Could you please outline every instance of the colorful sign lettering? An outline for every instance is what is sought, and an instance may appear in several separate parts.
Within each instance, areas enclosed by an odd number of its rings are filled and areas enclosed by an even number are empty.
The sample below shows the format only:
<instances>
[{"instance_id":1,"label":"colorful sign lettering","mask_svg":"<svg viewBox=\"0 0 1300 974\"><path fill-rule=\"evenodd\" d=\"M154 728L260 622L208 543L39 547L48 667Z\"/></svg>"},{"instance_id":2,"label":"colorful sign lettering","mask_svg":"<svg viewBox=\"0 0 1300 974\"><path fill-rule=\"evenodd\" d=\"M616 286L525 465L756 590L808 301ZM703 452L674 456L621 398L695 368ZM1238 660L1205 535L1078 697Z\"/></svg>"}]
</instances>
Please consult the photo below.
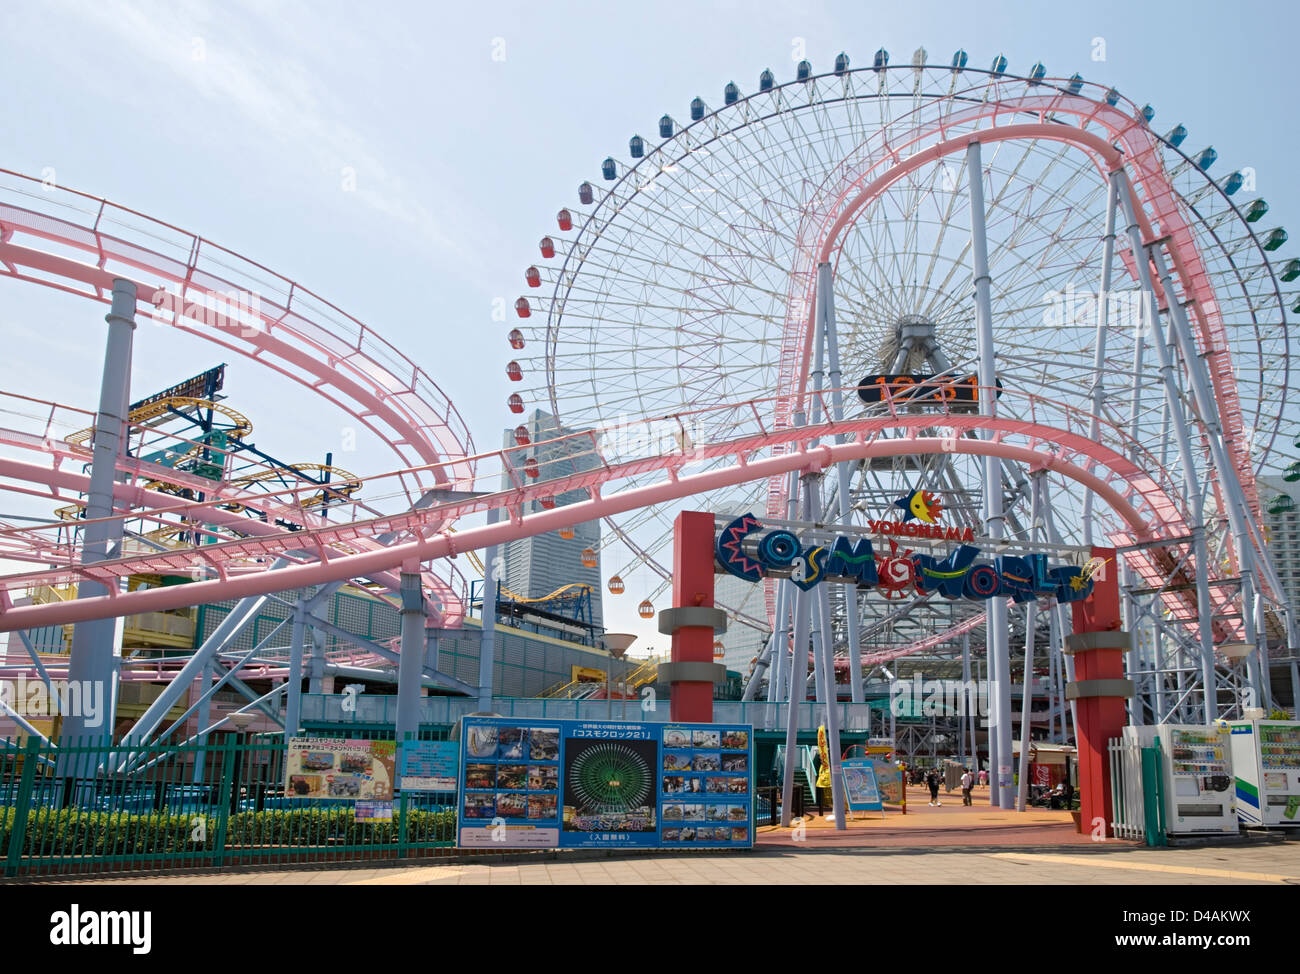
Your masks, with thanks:
<instances>
[{"instance_id":1,"label":"colorful sign lettering","mask_svg":"<svg viewBox=\"0 0 1300 974\"><path fill-rule=\"evenodd\" d=\"M849 582L863 589L879 589L886 595L914 592L921 595L937 593L945 598L978 601L1005 596L1021 603L1052 596L1062 603L1082 601L1090 595L1094 584L1087 568L1070 565L1049 565L1046 555L998 556L991 562L977 560L981 549L963 542L945 556L914 553L877 555L869 539L840 536L831 544L804 545L796 534L785 528L774 529L747 545L746 538L762 529L762 523L749 513L724 526L714 547L718 564L729 573L754 583L765 577L786 577L804 591L823 581ZM953 540L973 540L970 529L945 528L934 524L899 524L895 533ZM872 522L869 531L889 522Z\"/></svg>"}]
</instances>

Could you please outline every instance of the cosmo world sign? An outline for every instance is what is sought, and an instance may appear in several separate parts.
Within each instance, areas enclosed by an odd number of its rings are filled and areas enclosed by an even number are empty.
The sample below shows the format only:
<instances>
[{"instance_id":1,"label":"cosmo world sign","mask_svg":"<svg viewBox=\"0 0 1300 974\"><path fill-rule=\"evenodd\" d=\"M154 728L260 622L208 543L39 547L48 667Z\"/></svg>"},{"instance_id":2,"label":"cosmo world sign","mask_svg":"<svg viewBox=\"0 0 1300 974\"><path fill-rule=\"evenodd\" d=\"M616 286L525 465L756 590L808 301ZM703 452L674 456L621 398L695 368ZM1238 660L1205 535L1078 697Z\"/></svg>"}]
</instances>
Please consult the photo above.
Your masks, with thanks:
<instances>
[{"instance_id":1,"label":"cosmo world sign","mask_svg":"<svg viewBox=\"0 0 1300 974\"><path fill-rule=\"evenodd\" d=\"M722 570L753 583L768 577L787 578L804 591L824 581L852 583L863 589L880 589L885 595L938 594L946 598L979 601L1005 596L1022 603L1053 596L1061 603L1081 601L1091 595L1093 584L1089 568L1065 564L1049 564L1046 554L998 555L991 560L979 560L980 552L969 529L945 529L933 524L914 525L877 520L867 524L867 531L889 536L889 554L878 553L868 537L839 536L828 542L805 543L794 528L782 526L764 532L762 522L749 513L729 522L716 537L715 555ZM900 552L895 536L959 540L947 553ZM938 515L937 504L904 497L897 505L919 517Z\"/></svg>"}]
</instances>

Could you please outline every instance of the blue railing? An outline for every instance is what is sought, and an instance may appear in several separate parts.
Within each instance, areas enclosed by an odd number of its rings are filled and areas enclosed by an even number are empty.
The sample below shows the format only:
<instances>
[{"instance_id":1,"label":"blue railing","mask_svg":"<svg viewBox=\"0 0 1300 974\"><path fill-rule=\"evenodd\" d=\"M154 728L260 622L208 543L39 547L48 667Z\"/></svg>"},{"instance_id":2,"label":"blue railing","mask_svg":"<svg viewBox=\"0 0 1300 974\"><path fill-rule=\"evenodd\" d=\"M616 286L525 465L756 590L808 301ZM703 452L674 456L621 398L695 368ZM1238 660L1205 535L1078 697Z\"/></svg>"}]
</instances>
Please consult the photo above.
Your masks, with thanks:
<instances>
[{"instance_id":1,"label":"blue railing","mask_svg":"<svg viewBox=\"0 0 1300 974\"><path fill-rule=\"evenodd\" d=\"M572 700L557 698L520 698L500 697L493 700L493 709L502 716L535 719L626 720L630 721L667 722L671 718L668 700L648 702L641 700ZM397 697L390 695L305 694L302 699L302 719L307 722L350 723L392 725L396 719ZM713 721L723 723L751 724L758 729L783 730L787 725L787 704L756 701L713 701ZM477 699L465 697L436 696L421 700L421 724L449 725L477 709ZM868 732L871 728L871 710L867 704L836 703L842 731ZM798 726L801 731L814 731L825 721L826 705L802 702L795 705L798 709Z\"/></svg>"}]
</instances>

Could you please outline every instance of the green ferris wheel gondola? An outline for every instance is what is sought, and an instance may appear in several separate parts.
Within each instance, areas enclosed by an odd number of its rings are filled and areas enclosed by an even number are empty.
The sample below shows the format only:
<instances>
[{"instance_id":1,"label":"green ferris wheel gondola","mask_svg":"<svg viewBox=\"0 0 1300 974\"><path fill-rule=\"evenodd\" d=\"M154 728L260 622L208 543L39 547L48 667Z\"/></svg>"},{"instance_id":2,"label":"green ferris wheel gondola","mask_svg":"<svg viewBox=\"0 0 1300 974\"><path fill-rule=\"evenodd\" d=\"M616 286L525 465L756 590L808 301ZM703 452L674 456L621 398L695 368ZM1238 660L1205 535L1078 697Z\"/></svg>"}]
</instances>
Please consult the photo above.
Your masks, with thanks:
<instances>
[{"instance_id":1,"label":"green ferris wheel gondola","mask_svg":"<svg viewBox=\"0 0 1300 974\"><path fill-rule=\"evenodd\" d=\"M1291 496L1286 494L1280 494L1270 501L1267 508L1268 512L1275 515L1289 513L1295 510L1296 506L1295 502Z\"/></svg>"},{"instance_id":2,"label":"green ferris wheel gondola","mask_svg":"<svg viewBox=\"0 0 1300 974\"><path fill-rule=\"evenodd\" d=\"M1283 474L1283 479L1288 482L1293 482L1300 481L1300 460L1290 464L1285 470Z\"/></svg>"}]
</instances>

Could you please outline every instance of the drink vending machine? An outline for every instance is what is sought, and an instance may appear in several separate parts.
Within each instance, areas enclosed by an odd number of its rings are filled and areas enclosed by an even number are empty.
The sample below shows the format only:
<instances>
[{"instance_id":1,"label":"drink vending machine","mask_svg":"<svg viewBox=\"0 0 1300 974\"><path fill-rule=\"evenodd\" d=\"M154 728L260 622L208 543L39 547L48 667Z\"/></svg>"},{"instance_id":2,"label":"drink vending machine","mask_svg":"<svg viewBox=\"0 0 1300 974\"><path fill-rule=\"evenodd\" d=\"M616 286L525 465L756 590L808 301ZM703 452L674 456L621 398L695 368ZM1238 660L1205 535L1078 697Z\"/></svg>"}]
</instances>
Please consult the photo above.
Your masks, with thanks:
<instances>
[{"instance_id":1,"label":"drink vending machine","mask_svg":"<svg viewBox=\"0 0 1300 974\"><path fill-rule=\"evenodd\" d=\"M1161 749L1166 826L1169 834L1214 833L1237 832L1239 828L1233 794L1233 756L1227 727L1196 725L1163 724L1151 726L1127 726L1123 730L1125 740L1147 748L1153 746L1158 738Z\"/></svg>"},{"instance_id":2,"label":"drink vending machine","mask_svg":"<svg viewBox=\"0 0 1300 974\"><path fill-rule=\"evenodd\" d=\"M1230 742L1235 781L1237 815L1244 825L1295 827L1300 825L1300 721L1281 721L1257 719L1231 723Z\"/></svg>"}]
</instances>

